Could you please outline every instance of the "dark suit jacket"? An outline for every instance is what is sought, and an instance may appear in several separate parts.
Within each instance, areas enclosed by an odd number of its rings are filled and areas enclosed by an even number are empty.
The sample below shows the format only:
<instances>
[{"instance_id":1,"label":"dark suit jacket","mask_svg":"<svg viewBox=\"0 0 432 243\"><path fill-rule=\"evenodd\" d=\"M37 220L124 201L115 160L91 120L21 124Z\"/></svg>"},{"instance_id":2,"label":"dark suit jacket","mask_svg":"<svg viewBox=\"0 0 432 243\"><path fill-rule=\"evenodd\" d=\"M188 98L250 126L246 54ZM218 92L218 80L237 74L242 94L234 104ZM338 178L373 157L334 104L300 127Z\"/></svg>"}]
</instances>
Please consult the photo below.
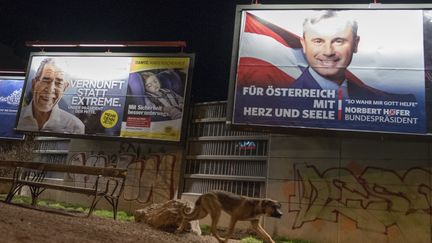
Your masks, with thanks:
<instances>
[{"instance_id":1,"label":"dark suit jacket","mask_svg":"<svg viewBox=\"0 0 432 243\"><path fill-rule=\"evenodd\" d=\"M354 99L374 100L403 101L407 101L414 102L417 100L413 94L396 94L383 91L370 87L358 80L354 81L348 78L348 92L349 98ZM322 89L318 83L309 72L309 68L307 68L294 82L289 88L312 89Z\"/></svg>"}]
</instances>

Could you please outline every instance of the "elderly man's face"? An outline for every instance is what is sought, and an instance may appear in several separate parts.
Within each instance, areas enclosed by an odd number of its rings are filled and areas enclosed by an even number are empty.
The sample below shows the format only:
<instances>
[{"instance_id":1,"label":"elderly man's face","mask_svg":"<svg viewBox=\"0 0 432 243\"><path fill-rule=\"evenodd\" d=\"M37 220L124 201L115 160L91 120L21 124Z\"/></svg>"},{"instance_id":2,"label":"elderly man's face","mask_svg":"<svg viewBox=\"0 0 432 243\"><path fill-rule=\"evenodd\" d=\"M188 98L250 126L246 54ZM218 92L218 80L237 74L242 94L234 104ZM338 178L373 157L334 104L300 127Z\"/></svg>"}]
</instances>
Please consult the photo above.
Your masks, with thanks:
<instances>
[{"instance_id":1,"label":"elderly man's face","mask_svg":"<svg viewBox=\"0 0 432 243\"><path fill-rule=\"evenodd\" d=\"M304 37L301 41L306 58L309 64L317 73L326 78L339 83L345 79L345 70L352 60L353 53L357 52L359 37L355 37L352 31L352 27L343 22L338 19L325 19L313 25L311 25L309 30L304 33Z\"/></svg>"},{"instance_id":2,"label":"elderly man's face","mask_svg":"<svg viewBox=\"0 0 432 243\"><path fill-rule=\"evenodd\" d=\"M145 81L145 88L147 92L153 93L157 93L159 91L160 87L160 83L158 79L155 75L150 75Z\"/></svg>"},{"instance_id":3,"label":"elderly man's face","mask_svg":"<svg viewBox=\"0 0 432 243\"><path fill-rule=\"evenodd\" d=\"M58 103L68 85L68 84L64 79L64 73L56 67L50 64L46 64L43 69L41 76L39 80L33 80L32 84L34 97L33 98L34 108L42 112L48 112L52 110L54 106Z\"/></svg>"}]
</instances>

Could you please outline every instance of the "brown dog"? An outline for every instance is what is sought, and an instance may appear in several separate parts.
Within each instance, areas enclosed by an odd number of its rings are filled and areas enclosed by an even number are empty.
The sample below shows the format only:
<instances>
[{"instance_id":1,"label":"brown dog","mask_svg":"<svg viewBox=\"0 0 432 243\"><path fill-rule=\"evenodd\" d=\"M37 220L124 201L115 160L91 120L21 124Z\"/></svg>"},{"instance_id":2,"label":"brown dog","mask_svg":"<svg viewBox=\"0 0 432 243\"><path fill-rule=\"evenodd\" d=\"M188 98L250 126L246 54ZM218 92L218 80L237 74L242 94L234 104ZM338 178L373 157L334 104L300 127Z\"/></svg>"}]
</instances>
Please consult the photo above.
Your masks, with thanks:
<instances>
[{"instance_id":1,"label":"brown dog","mask_svg":"<svg viewBox=\"0 0 432 243\"><path fill-rule=\"evenodd\" d=\"M260 216L265 215L272 217L280 218L282 215L280 203L274 200L257 198L251 198L237 195L223 191L213 191L202 195L198 198L195 204L195 208L189 213L182 212L183 218L181 225L177 230L177 232L181 232L189 221L201 219L210 214L212 220L211 229L212 234L216 237L219 242L227 242L234 230L235 225L237 221L250 221L253 229L267 242L274 243L274 242L267 232L263 229L259 223ZM216 229L222 210L229 214L231 217L228 234L226 235L226 239L224 240L217 234Z\"/></svg>"}]
</instances>

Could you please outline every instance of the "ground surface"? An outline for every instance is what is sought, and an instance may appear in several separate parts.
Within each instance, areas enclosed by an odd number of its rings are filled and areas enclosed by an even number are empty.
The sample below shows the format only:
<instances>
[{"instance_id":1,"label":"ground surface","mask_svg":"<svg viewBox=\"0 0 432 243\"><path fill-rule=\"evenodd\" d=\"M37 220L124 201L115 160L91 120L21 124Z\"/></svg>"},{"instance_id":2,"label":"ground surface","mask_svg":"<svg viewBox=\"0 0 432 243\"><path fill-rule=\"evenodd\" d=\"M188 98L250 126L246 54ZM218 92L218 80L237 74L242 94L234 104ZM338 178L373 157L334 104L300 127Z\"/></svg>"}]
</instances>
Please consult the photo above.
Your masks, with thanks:
<instances>
[{"instance_id":1,"label":"ground surface","mask_svg":"<svg viewBox=\"0 0 432 243\"><path fill-rule=\"evenodd\" d=\"M94 216L87 218L83 216L69 216L55 213L36 210L13 205L6 204L0 201L0 241L10 243L45 242L43 243L56 242L108 242L161 243L167 242L186 243L200 242L211 243L218 243L212 236L198 236L192 233L174 234L156 230L142 223L113 221L113 219L101 218ZM240 242L230 240L230 242Z\"/></svg>"}]
</instances>

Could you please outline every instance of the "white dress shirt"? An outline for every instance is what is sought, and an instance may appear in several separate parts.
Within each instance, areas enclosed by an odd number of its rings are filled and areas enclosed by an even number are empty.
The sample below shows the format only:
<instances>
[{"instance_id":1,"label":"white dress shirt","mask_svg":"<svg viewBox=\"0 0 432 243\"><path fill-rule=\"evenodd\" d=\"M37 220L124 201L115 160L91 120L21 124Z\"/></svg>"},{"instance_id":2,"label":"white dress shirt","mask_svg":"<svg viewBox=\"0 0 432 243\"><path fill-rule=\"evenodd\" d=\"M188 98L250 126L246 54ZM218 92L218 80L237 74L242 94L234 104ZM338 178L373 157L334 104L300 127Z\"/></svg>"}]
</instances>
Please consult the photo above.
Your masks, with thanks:
<instances>
[{"instance_id":1,"label":"white dress shirt","mask_svg":"<svg viewBox=\"0 0 432 243\"><path fill-rule=\"evenodd\" d=\"M309 68L309 71L313 78L315 79L322 89L330 90L334 90L338 91L341 90L344 99L349 97L348 90L348 82L346 79L341 83L343 84L339 85L336 83L323 77L316 72L313 68Z\"/></svg>"},{"instance_id":2,"label":"white dress shirt","mask_svg":"<svg viewBox=\"0 0 432 243\"><path fill-rule=\"evenodd\" d=\"M52 110L49 118L42 127L40 130L36 120L33 116L32 107L32 103L22 108L19 120L17 127L18 130L27 131L39 131L59 133L80 134L84 134L85 130L85 126L80 119L69 113L59 108L58 105L55 105Z\"/></svg>"}]
</instances>

